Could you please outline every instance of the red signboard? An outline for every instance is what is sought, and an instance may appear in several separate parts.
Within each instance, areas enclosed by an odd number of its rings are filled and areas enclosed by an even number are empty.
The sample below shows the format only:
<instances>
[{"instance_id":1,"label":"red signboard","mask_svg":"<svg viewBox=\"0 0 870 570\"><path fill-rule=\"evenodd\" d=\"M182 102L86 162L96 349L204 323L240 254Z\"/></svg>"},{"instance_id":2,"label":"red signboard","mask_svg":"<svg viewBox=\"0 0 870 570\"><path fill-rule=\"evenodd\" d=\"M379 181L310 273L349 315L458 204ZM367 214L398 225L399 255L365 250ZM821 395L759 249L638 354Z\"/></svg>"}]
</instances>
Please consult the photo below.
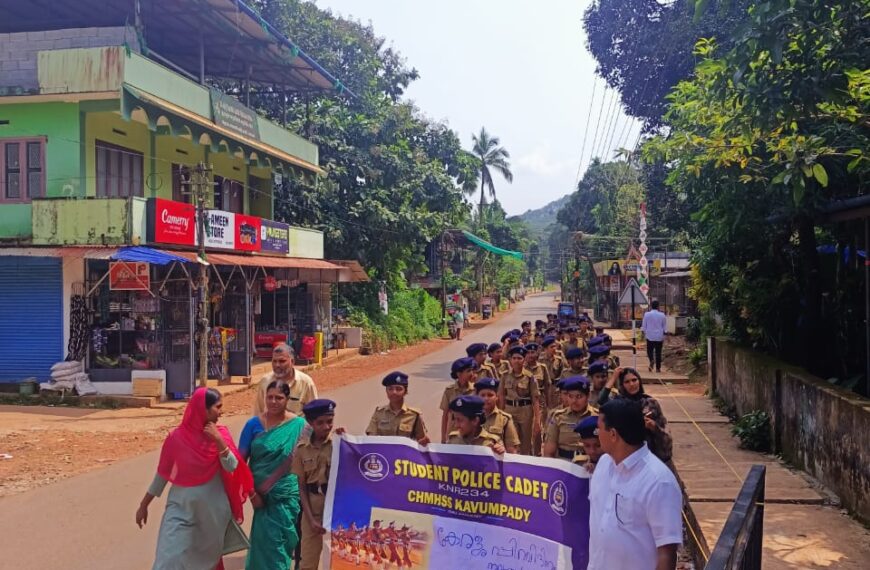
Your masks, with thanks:
<instances>
[{"instance_id":1,"label":"red signboard","mask_svg":"<svg viewBox=\"0 0 870 570\"><path fill-rule=\"evenodd\" d=\"M260 251L261 247L261 219L258 217L239 214L235 214L235 249L242 251Z\"/></svg>"},{"instance_id":2,"label":"red signboard","mask_svg":"<svg viewBox=\"0 0 870 570\"><path fill-rule=\"evenodd\" d=\"M142 262L128 262L120 261L109 263L109 280L110 290L126 290L131 291L142 290L146 291L150 290L150 277L149 264Z\"/></svg>"},{"instance_id":3,"label":"red signboard","mask_svg":"<svg viewBox=\"0 0 870 570\"><path fill-rule=\"evenodd\" d=\"M154 199L153 242L192 246L196 245L196 209L194 205L157 198Z\"/></svg>"}]
</instances>

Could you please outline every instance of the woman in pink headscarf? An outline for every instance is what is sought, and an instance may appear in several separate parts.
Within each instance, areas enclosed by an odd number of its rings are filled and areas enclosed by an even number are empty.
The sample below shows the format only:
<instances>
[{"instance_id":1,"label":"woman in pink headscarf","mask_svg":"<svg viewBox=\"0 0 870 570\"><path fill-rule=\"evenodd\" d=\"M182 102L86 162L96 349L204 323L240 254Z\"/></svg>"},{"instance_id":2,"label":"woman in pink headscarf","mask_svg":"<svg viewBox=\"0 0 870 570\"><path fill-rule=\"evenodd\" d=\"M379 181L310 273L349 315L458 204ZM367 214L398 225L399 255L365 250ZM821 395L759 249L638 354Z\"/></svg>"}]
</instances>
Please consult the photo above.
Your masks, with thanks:
<instances>
[{"instance_id":1,"label":"woman in pink headscarf","mask_svg":"<svg viewBox=\"0 0 870 570\"><path fill-rule=\"evenodd\" d=\"M215 389L200 388L195 391L186 408L181 424L169 434L163 444L156 474L136 513L136 522L140 528L147 522L149 505L155 497L160 497L168 481L172 483L159 533L154 570L214 570L223 568L222 555L247 548L247 540L239 525L243 518L243 503L253 488L253 476L241 457L226 427L216 425L222 411L221 394Z\"/></svg>"}]
</instances>

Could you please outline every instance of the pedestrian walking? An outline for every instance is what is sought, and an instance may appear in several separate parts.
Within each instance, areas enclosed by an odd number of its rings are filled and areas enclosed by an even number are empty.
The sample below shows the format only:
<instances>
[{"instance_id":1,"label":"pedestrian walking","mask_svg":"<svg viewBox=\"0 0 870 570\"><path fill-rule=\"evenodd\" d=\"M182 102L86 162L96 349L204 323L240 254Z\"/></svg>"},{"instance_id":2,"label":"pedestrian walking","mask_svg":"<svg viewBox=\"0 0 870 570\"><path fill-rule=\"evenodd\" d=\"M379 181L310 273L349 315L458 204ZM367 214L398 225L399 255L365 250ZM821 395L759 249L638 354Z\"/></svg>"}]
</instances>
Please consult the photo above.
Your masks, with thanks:
<instances>
[{"instance_id":1,"label":"pedestrian walking","mask_svg":"<svg viewBox=\"0 0 870 570\"><path fill-rule=\"evenodd\" d=\"M383 378L382 384L385 388L388 404L376 408L366 430L366 435L407 437L424 446L429 444L429 436L420 410L406 406L405 399L408 392L409 376L403 372L395 371Z\"/></svg>"},{"instance_id":2,"label":"pedestrian walking","mask_svg":"<svg viewBox=\"0 0 870 570\"><path fill-rule=\"evenodd\" d=\"M682 541L682 496L674 474L646 447L643 411L640 403L623 398L610 401L599 409L598 436L604 453L594 470L590 484L590 553L589 570L608 570L616 568L638 570L674 570L677 559L677 549Z\"/></svg>"},{"instance_id":3,"label":"pedestrian walking","mask_svg":"<svg viewBox=\"0 0 870 570\"><path fill-rule=\"evenodd\" d=\"M301 511L298 478L290 472L296 447L299 442L310 436L311 428L303 418L287 411L287 400L291 393L289 384L282 380L273 380L267 387L265 415L251 417L243 428L239 443L242 456L247 458L254 477L255 489L250 498L254 509L250 541L251 545L246 560L246 570L269 570L275 568L290 568L300 538L297 523Z\"/></svg>"},{"instance_id":4,"label":"pedestrian walking","mask_svg":"<svg viewBox=\"0 0 870 570\"><path fill-rule=\"evenodd\" d=\"M462 335L462 331L465 324L465 313L462 308L457 308L454 312L452 316L454 324L456 331L456 340L461 340Z\"/></svg>"},{"instance_id":5,"label":"pedestrian walking","mask_svg":"<svg viewBox=\"0 0 870 570\"><path fill-rule=\"evenodd\" d=\"M526 351L522 346L516 346L510 350L510 370L504 375L499 387L499 406L511 415L514 420L520 439L520 454L531 455L533 450L533 438L541 432L540 415L540 389L532 373L524 367Z\"/></svg>"},{"instance_id":6,"label":"pedestrian walking","mask_svg":"<svg viewBox=\"0 0 870 570\"><path fill-rule=\"evenodd\" d=\"M441 443L446 443L448 434L452 429L450 419L450 410L449 406L450 402L458 396L463 395L472 394L474 390L473 383L475 377L474 366L474 360L466 357L458 359L451 364L451 376L456 382L451 384L445 388L440 405L442 411L441 434Z\"/></svg>"},{"instance_id":7,"label":"pedestrian walking","mask_svg":"<svg viewBox=\"0 0 870 570\"><path fill-rule=\"evenodd\" d=\"M519 437L511 415L497 407L499 380L490 377L478 380L475 384L476 394L484 401L484 415L485 419L483 427L486 431L501 438L507 453L516 453L519 448Z\"/></svg>"},{"instance_id":8,"label":"pedestrian walking","mask_svg":"<svg viewBox=\"0 0 870 570\"><path fill-rule=\"evenodd\" d=\"M462 445L481 445L491 448L495 453L504 454L505 448L500 438L490 433L483 428L484 419L484 401L476 395L461 395L449 403L450 410L454 413L456 429L449 434L447 443Z\"/></svg>"},{"instance_id":9,"label":"pedestrian walking","mask_svg":"<svg viewBox=\"0 0 870 570\"><path fill-rule=\"evenodd\" d=\"M197 388L185 409L181 424L168 435L162 446L156 474L136 513L136 523L141 528L147 523L149 506L155 497L161 496L167 483L172 483L158 537L154 570L173 570L179 568L194 570L223 569L222 556L248 547L248 542L239 525L243 519L243 503L253 489L253 477L235 445L227 427L216 425L222 413L221 393L212 388Z\"/></svg>"},{"instance_id":10,"label":"pedestrian walking","mask_svg":"<svg viewBox=\"0 0 870 570\"><path fill-rule=\"evenodd\" d=\"M272 372L263 376L259 383L257 396L255 397L253 415L262 416L266 409L266 393L268 385L275 380L284 380L290 388L290 395L287 400L287 410L297 415L301 415L303 406L318 397L317 390L312 377L294 368L295 358L295 353L292 347L285 343L281 343L274 347L272 354Z\"/></svg>"},{"instance_id":11,"label":"pedestrian walking","mask_svg":"<svg viewBox=\"0 0 870 570\"><path fill-rule=\"evenodd\" d=\"M652 300L650 310L645 313L642 322L641 330L643 331L647 347L647 354L649 362L649 371L652 372L654 367L656 372L661 372L663 342L667 323L667 318L659 309L659 300Z\"/></svg>"},{"instance_id":12,"label":"pedestrian walking","mask_svg":"<svg viewBox=\"0 0 870 570\"><path fill-rule=\"evenodd\" d=\"M301 553L300 570L318 570L323 544L323 535L327 532L323 526L323 516L332 456L332 435L336 403L327 399L318 399L310 402L303 407L305 418L312 428L311 435L299 444L293 458L292 471L298 479L303 512L301 531Z\"/></svg>"}]
</instances>

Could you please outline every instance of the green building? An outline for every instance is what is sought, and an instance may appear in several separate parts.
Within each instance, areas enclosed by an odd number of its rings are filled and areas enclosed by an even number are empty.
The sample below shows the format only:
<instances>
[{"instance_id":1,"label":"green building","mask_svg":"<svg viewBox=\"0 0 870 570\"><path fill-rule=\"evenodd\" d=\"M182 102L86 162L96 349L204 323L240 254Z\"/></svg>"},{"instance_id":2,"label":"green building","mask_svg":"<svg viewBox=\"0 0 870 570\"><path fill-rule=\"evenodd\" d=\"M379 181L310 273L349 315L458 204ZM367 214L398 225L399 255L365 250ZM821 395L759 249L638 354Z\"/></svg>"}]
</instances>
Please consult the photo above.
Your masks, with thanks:
<instances>
[{"instance_id":1,"label":"green building","mask_svg":"<svg viewBox=\"0 0 870 570\"><path fill-rule=\"evenodd\" d=\"M207 248L211 285L209 376L220 379L249 373L255 349L267 354L273 342L300 340L329 329L329 284L352 279L346 265L324 261L322 233L273 221L276 189L289 177L319 176L318 146L254 112L246 103L252 91L281 100L311 91L346 92L341 83L239 0L146 0L115 2L87 0L0 1L0 206L0 381L49 380L51 365L66 358L80 362L101 393L131 393L136 378L161 379L161 392L181 396L190 392L196 371L195 344L196 208L191 197L191 172L200 163L207 165Z\"/></svg>"}]
</instances>

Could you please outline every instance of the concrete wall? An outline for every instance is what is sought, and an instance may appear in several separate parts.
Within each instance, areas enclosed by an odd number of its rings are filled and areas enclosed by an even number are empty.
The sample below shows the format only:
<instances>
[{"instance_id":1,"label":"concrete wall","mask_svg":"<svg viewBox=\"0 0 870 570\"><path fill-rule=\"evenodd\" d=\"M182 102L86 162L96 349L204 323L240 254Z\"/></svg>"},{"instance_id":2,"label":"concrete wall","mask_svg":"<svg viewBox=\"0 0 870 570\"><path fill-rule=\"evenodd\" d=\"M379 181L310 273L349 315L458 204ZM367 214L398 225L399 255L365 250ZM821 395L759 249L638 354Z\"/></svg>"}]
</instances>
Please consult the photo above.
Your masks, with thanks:
<instances>
[{"instance_id":1,"label":"concrete wall","mask_svg":"<svg viewBox=\"0 0 870 570\"><path fill-rule=\"evenodd\" d=\"M39 92L40 88L37 69L38 52L43 51L67 49L127 45L138 52L138 40L134 30L122 27L107 27L103 28L82 28L0 34L0 94L13 95ZM42 85L42 93L57 93L64 92L65 85Z\"/></svg>"},{"instance_id":2,"label":"concrete wall","mask_svg":"<svg viewBox=\"0 0 870 570\"><path fill-rule=\"evenodd\" d=\"M866 522L870 522L870 400L834 386L802 370L737 345L724 339L709 339L708 355L710 388L728 403L734 405L740 415L756 410L764 410L770 414L774 452L818 479L837 494L845 507Z\"/></svg>"}]
</instances>

